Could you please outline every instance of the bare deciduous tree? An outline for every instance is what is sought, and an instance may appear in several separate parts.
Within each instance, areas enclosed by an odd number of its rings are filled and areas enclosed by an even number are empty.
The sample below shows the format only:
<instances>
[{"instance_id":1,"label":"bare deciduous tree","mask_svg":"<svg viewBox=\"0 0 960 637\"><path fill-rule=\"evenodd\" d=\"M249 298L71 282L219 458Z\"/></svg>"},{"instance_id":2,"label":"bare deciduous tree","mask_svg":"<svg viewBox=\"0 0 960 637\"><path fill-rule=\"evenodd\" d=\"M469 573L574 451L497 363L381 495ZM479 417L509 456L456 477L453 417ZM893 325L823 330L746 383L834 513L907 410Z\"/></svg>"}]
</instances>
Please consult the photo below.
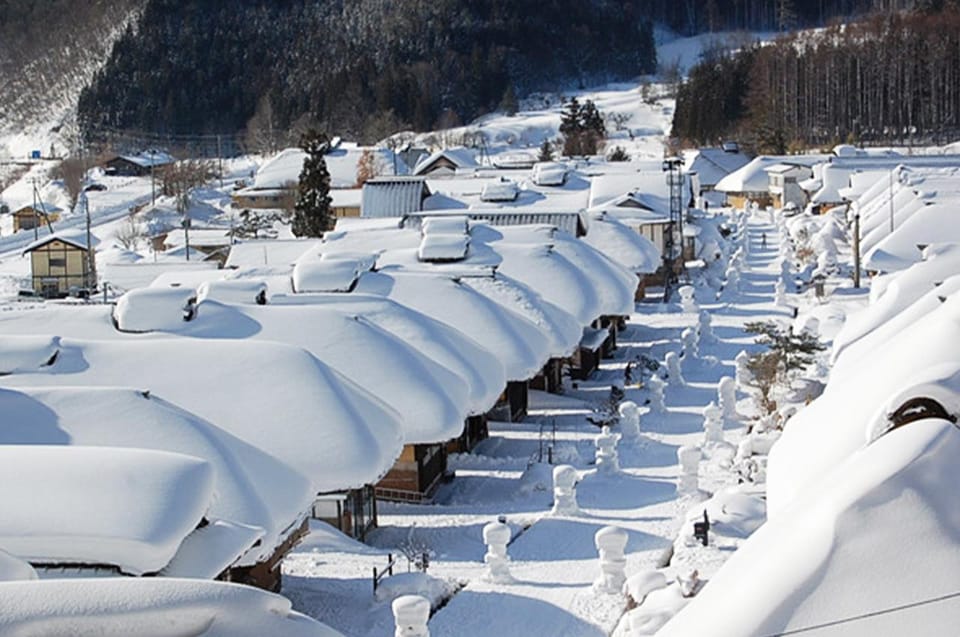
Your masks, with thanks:
<instances>
[{"instance_id":1,"label":"bare deciduous tree","mask_svg":"<svg viewBox=\"0 0 960 637\"><path fill-rule=\"evenodd\" d=\"M84 160L76 157L69 157L61 162L56 171L56 175L62 182L67 193L71 212L75 210L77 204L84 185L85 178L88 167L88 163Z\"/></svg>"},{"instance_id":2,"label":"bare deciduous tree","mask_svg":"<svg viewBox=\"0 0 960 637\"><path fill-rule=\"evenodd\" d=\"M269 95L264 95L259 100L254 114L247 123L244 140L245 145L250 151L267 155L272 155L279 151L284 135L278 126L274 115L272 103Z\"/></svg>"},{"instance_id":3,"label":"bare deciduous tree","mask_svg":"<svg viewBox=\"0 0 960 637\"><path fill-rule=\"evenodd\" d=\"M135 215L130 215L126 219L114 233L114 238L124 249L134 251L138 250L140 245L146 238L146 231L144 225L139 221Z\"/></svg>"}]
</instances>

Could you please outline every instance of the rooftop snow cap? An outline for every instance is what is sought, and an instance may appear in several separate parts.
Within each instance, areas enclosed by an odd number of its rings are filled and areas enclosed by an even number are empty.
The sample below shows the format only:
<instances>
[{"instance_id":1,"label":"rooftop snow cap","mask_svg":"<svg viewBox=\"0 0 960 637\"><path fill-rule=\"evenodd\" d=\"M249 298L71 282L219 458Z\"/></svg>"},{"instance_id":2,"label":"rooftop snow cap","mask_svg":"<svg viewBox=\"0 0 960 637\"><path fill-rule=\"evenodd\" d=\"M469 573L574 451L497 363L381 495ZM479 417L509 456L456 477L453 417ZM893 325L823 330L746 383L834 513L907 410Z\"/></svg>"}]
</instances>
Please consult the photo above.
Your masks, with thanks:
<instances>
[{"instance_id":1,"label":"rooftop snow cap","mask_svg":"<svg viewBox=\"0 0 960 637\"><path fill-rule=\"evenodd\" d=\"M402 418L404 443L442 443L460 435L467 414L469 390L461 377L361 315L340 310L334 305L309 304L274 304L269 306L208 304L204 306L204 317L191 327L200 335L221 335L222 339L236 337L283 343L305 350L394 409Z\"/></svg>"},{"instance_id":2,"label":"rooftop snow cap","mask_svg":"<svg viewBox=\"0 0 960 637\"><path fill-rule=\"evenodd\" d=\"M178 637L201 634L205 637L261 637L267 635L281 635L285 637L343 637L340 633L293 610L289 599L245 585L190 579L146 578L96 578L51 580L36 582L12 582L0 584L0 596L4 601L4 611L0 616L0 633L14 635L76 635L80 625L84 634L109 635L150 635L154 637Z\"/></svg>"},{"instance_id":3,"label":"rooftop snow cap","mask_svg":"<svg viewBox=\"0 0 960 637\"><path fill-rule=\"evenodd\" d=\"M196 312L197 291L192 288L157 288L152 287L131 290L119 298L113 312L114 321L118 331L140 333L156 331L175 331L181 327L184 321L192 320Z\"/></svg>"},{"instance_id":4,"label":"rooftop snow cap","mask_svg":"<svg viewBox=\"0 0 960 637\"><path fill-rule=\"evenodd\" d=\"M459 330L391 299L375 295L354 293L347 295L338 294L279 296L274 299L275 304L315 304L332 308L350 315L361 316L465 379L470 392L469 415L484 414L494 406L506 383L504 366L495 355Z\"/></svg>"},{"instance_id":5,"label":"rooftop snow cap","mask_svg":"<svg viewBox=\"0 0 960 637\"><path fill-rule=\"evenodd\" d=\"M376 294L390 298L459 330L496 355L504 366L508 381L523 381L534 377L550 357L548 340L534 324L515 313L507 310L459 280L444 276L420 273L389 273L382 272L363 275L357 288L358 292Z\"/></svg>"},{"instance_id":6,"label":"rooftop snow cap","mask_svg":"<svg viewBox=\"0 0 960 637\"><path fill-rule=\"evenodd\" d=\"M152 337L129 337L110 330L111 341L61 339L61 354L54 365L42 373L15 374L1 378L4 387L75 386L122 387L136 379L138 385L268 453L308 477L314 492L336 491L374 483L387 472L401 451L403 422L396 412L306 351L278 343L224 337L252 327L248 320L217 327L218 338ZM265 310L271 306L246 305L237 307ZM186 375L184 369L207 370ZM207 368L210 361L216 361L216 370ZM206 302L211 309L218 304Z\"/></svg>"},{"instance_id":7,"label":"rooftop snow cap","mask_svg":"<svg viewBox=\"0 0 960 637\"><path fill-rule=\"evenodd\" d=\"M15 390L0 389L0 410L6 417L0 421L0 445L66 445L88 447L103 446L146 449L178 453L206 460L214 470L214 487L217 495L204 515L211 521L224 521L258 528L253 541L260 540L260 546L238 565L249 565L268 557L283 538L283 534L309 507L315 495L307 478L276 459L196 416L144 391L107 387L52 387ZM197 576L214 577L236 561L237 555L251 549L252 541L228 557L229 562L213 572ZM205 554L215 553L216 547L205 545Z\"/></svg>"},{"instance_id":8,"label":"rooftop snow cap","mask_svg":"<svg viewBox=\"0 0 960 637\"><path fill-rule=\"evenodd\" d=\"M212 466L196 457L148 450L92 447L26 446L0 446L0 498L4 503L4 514L0 519L0 546L34 564L83 564L117 566L124 573L135 575L157 572L168 564L184 539L202 519L213 497L214 475Z\"/></svg>"}]
</instances>

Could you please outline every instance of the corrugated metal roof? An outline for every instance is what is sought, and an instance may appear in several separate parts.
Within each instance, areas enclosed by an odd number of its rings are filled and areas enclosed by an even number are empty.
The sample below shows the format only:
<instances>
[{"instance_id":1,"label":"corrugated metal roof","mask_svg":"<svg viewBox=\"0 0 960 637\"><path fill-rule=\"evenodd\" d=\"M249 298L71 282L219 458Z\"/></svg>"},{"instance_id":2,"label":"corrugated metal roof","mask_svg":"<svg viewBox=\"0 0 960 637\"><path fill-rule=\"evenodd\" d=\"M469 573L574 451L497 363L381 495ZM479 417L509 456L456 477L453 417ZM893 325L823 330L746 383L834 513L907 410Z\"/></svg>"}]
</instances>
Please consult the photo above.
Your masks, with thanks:
<instances>
[{"instance_id":1,"label":"corrugated metal roof","mask_svg":"<svg viewBox=\"0 0 960 637\"><path fill-rule=\"evenodd\" d=\"M425 179L408 177L404 178L393 177L370 180L364 184L361 197L361 216L369 218L398 217L422 210L423 199L430 194Z\"/></svg>"}]
</instances>

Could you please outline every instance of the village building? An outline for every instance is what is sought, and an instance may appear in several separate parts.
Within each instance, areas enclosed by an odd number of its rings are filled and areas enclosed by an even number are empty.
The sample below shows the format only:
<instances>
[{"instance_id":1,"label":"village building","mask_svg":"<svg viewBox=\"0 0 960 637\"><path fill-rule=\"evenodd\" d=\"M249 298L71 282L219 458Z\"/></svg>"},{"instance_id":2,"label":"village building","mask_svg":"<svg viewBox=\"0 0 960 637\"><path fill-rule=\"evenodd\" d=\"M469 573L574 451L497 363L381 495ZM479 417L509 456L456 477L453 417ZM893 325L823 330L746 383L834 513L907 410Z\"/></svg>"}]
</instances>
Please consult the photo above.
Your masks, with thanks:
<instances>
[{"instance_id":1,"label":"village building","mask_svg":"<svg viewBox=\"0 0 960 637\"><path fill-rule=\"evenodd\" d=\"M22 230L33 230L46 227L52 227L52 223L58 221L60 217L61 209L48 203L41 202L36 204L29 204L18 209L12 212L12 224L13 232L18 232Z\"/></svg>"},{"instance_id":2,"label":"village building","mask_svg":"<svg viewBox=\"0 0 960 637\"><path fill-rule=\"evenodd\" d=\"M31 261L31 280L34 293L45 298L58 298L95 289L97 283L93 279L90 260L90 250L82 234L54 234L40 239L30 244L24 249L23 254L29 254Z\"/></svg>"},{"instance_id":3,"label":"village building","mask_svg":"<svg viewBox=\"0 0 960 637\"><path fill-rule=\"evenodd\" d=\"M105 174L113 176L130 176L141 177L148 176L176 162L176 158L165 152L157 150L149 150L134 154L117 155L103 163Z\"/></svg>"},{"instance_id":4,"label":"village building","mask_svg":"<svg viewBox=\"0 0 960 637\"><path fill-rule=\"evenodd\" d=\"M474 152L470 149L462 147L439 150L426 157L420 159L412 172L413 176L427 176L436 177L451 176L475 170L480 167Z\"/></svg>"}]
</instances>

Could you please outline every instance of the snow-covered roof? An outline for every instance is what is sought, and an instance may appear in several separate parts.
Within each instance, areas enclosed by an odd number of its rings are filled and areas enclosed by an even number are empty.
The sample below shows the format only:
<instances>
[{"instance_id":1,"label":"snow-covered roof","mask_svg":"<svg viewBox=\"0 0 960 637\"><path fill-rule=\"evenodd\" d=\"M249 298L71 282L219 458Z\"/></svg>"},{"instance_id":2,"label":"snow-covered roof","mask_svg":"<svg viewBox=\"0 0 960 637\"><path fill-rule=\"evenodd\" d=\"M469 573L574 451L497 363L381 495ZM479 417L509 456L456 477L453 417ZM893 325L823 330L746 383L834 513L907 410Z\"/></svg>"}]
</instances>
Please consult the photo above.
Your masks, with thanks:
<instances>
[{"instance_id":1,"label":"snow-covered roof","mask_svg":"<svg viewBox=\"0 0 960 637\"><path fill-rule=\"evenodd\" d=\"M29 203L11 211L11 214L14 214L27 211L41 215L46 215L63 212L63 209L50 203L40 201L42 202L35 203Z\"/></svg>"},{"instance_id":2,"label":"snow-covered roof","mask_svg":"<svg viewBox=\"0 0 960 637\"><path fill-rule=\"evenodd\" d=\"M355 261L347 259L337 260L326 260L300 257L293 269L293 288L295 292L302 293L333 292L349 292L356 283L361 270L360 264Z\"/></svg>"},{"instance_id":3,"label":"snow-covered roof","mask_svg":"<svg viewBox=\"0 0 960 637\"><path fill-rule=\"evenodd\" d=\"M893 262L914 263L920 260L922 251L925 247L937 242L960 243L960 223L958 223L958 202L947 204L936 204L920 208L906 219L893 233L888 235L867 251L863 259L864 265L867 269L890 270L889 264Z\"/></svg>"},{"instance_id":4,"label":"snow-covered roof","mask_svg":"<svg viewBox=\"0 0 960 637\"><path fill-rule=\"evenodd\" d=\"M461 331L495 354L504 366L508 380L524 381L534 377L549 358L549 342L537 326L515 313L503 310L504 308L459 280L438 275L381 271L363 275L357 287L358 292L385 296L414 309Z\"/></svg>"},{"instance_id":5,"label":"snow-covered roof","mask_svg":"<svg viewBox=\"0 0 960 637\"><path fill-rule=\"evenodd\" d=\"M515 182L511 181L498 181L485 184L480 196L482 201L489 202L503 202L514 201L518 198L519 191Z\"/></svg>"},{"instance_id":6,"label":"snow-covered roof","mask_svg":"<svg viewBox=\"0 0 960 637\"><path fill-rule=\"evenodd\" d=\"M504 366L495 355L459 330L413 309L383 296L352 293L353 294L283 295L273 298L275 304L314 304L331 306L338 311L363 317L457 374L466 381L470 392L468 404L471 415L486 413L493 407L506 382Z\"/></svg>"},{"instance_id":7,"label":"snow-covered roof","mask_svg":"<svg viewBox=\"0 0 960 637\"><path fill-rule=\"evenodd\" d=\"M441 150L421 159L416 165L413 171L413 175L425 175L435 171L435 167L438 162L445 161L450 162L456 170L475 168L479 166L474 151L464 147L459 147Z\"/></svg>"},{"instance_id":8,"label":"snow-covered roof","mask_svg":"<svg viewBox=\"0 0 960 637\"><path fill-rule=\"evenodd\" d=\"M960 430L951 422L932 418L909 423L854 451L845 462L816 475L809 487L790 506L765 523L734 554L691 603L656 634L667 637L707 634L718 637L805 633L813 626L824 626L818 633L857 637L884 634L914 634L918 629L927 634L952 634L958 617L955 603L929 603L955 591L960 564L956 542L960 529L953 488L960 476ZM824 432L844 422L841 412L823 420ZM828 433L819 448L831 447ZM809 419L796 427L813 424Z\"/></svg>"},{"instance_id":9,"label":"snow-covered roof","mask_svg":"<svg viewBox=\"0 0 960 637\"><path fill-rule=\"evenodd\" d=\"M0 599L4 599L4 612L0 614L0 633L15 635L75 635L80 633L102 635L150 635L156 637L182 637L186 635L203 635L207 637L261 637L265 635L282 635L286 637L343 637L338 632L293 610L289 599L250 586L194 579L140 578L94 578L81 580L73 579L0 583Z\"/></svg>"},{"instance_id":10,"label":"snow-covered roof","mask_svg":"<svg viewBox=\"0 0 960 637\"><path fill-rule=\"evenodd\" d=\"M144 168L162 166L176 162L176 158L163 151L157 150L149 150L138 153L118 155L117 157Z\"/></svg>"},{"instance_id":11,"label":"snow-covered roof","mask_svg":"<svg viewBox=\"0 0 960 637\"><path fill-rule=\"evenodd\" d=\"M448 234L430 233L423 236L418 251L419 260L427 262L451 262L463 260L469 251L470 237L465 234Z\"/></svg>"},{"instance_id":12,"label":"snow-covered roof","mask_svg":"<svg viewBox=\"0 0 960 637\"><path fill-rule=\"evenodd\" d=\"M565 164L557 162L538 162L533 167L531 178L534 183L540 186L561 186L566 182L569 170Z\"/></svg>"},{"instance_id":13,"label":"snow-covered roof","mask_svg":"<svg viewBox=\"0 0 960 637\"><path fill-rule=\"evenodd\" d=\"M863 351L853 360L840 366L846 355L839 357L836 371L822 395L790 420L780 440L771 452L768 471L768 499L771 515L785 507L808 484L838 465L872 438L875 432L887 422L888 415L906 401L911 393L932 394L951 409L952 398L948 400L939 395L942 391L930 389L944 378L949 386L960 365L960 294L951 294L946 300L887 338L867 351ZM934 299L922 300L928 308ZM960 386L950 390L960 396ZM884 370L880 375L872 370Z\"/></svg>"},{"instance_id":14,"label":"snow-covered roof","mask_svg":"<svg viewBox=\"0 0 960 637\"><path fill-rule=\"evenodd\" d=\"M366 148L353 145L342 145L328 151L323 157L330 176L330 186L334 189L353 189L357 183L358 164L365 151L373 154L377 170L382 174L393 174L395 163L400 174L404 174L405 166L402 162L394 162L392 151L385 148ZM286 188L290 183L298 183L306 154L301 148L287 148L262 165L257 172L250 191L278 190Z\"/></svg>"},{"instance_id":15,"label":"snow-covered roof","mask_svg":"<svg viewBox=\"0 0 960 637\"><path fill-rule=\"evenodd\" d=\"M82 250L88 250L87 238L85 233L77 230L67 230L44 236L29 244L22 250L22 254L26 254L55 241L59 241ZM95 248L99 243L96 237L91 235L91 240Z\"/></svg>"},{"instance_id":16,"label":"snow-covered roof","mask_svg":"<svg viewBox=\"0 0 960 637\"><path fill-rule=\"evenodd\" d=\"M531 153L522 151L510 151L512 152L501 153L494 156L491 159L493 166L503 169L529 169L533 167L537 160L535 155Z\"/></svg>"},{"instance_id":17,"label":"snow-covered roof","mask_svg":"<svg viewBox=\"0 0 960 637\"><path fill-rule=\"evenodd\" d=\"M424 235L435 234L462 234L468 232L468 225L469 217L465 215L452 215L448 216L434 215L435 216L421 217L420 229Z\"/></svg>"},{"instance_id":18,"label":"snow-covered roof","mask_svg":"<svg viewBox=\"0 0 960 637\"><path fill-rule=\"evenodd\" d=\"M225 265L226 268L232 268L274 265L292 266L298 258L319 241L315 239L291 239L287 240L247 240L232 246Z\"/></svg>"},{"instance_id":19,"label":"snow-covered roof","mask_svg":"<svg viewBox=\"0 0 960 637\"><path fill-rule=\"evenodd\" d=\"M612 216L602 212L591 214L589 231L583 240L598 251L623 267L638 274L655 272L661 264L661 255L659 250L651 241Z\"/></svg>"},{"instance_id":20,"label":"snow-covered roof","mask_svg":"<svg viewBox=\"0 0 960 637\"><path fill-rule=\"evenodd\" d=\"M171 287L150 287L131 290L118 299L113 311L113 316L118 329L125 332L138 333L157 331L175 331L192 316L197 294L195 288Z\"/></svg>"},{"instance_id":21,"label":"snow-covered roof","mask_svg":"<svg viewBox=\"0 0 960 637\"><path fill-rule=\"evenodd\" d=\"M197 576L214 577L236 561L239 556L251 552L239 565L249 565L268 557L284 537L284 532L308 510L314 495L307 478L276 459L196 416L146 392L115 387L67 387L0 389L0 411L5 417L0 423L0 445L66 445L82 447L104 446L165 451L202 459L212 466L216 496L206 505L205 516L208 520L243 525L255 531L251 540L226 555L228 562ZM215 553L217 545L201 541L202 554ZM199 566L194 562L184 566L195 569ZM258 540L260 547L250 550Z\"/></svg>"},{"instance_id":22,"label":"snow-covered roof","mask_svg":"<svg viewBox=\"0 0 960 637\"><path fill-rule=\"evenodd\" d=\"M242 318L229 324L217 324L212 302L206 302L203 310L211 314L203 324L212 338L189 338L154 335L127 335L113 329L108 309L102 306L52 308L4 314L0 319L0 331L10 334L32 334L46 330L100 340L60 339L60 353L54 364L37 372L0 377L0 387L57 386L128 386L133 378L139 386L206 420L295 468L310 479L314 490L320 492L359 487L377 481L392 465L401 450L402 421L392 409L304 350L274 342L244 339L256 325ZM183 370L199 368L209 371L187 374ZM190 333L203 336L198 325ZM302 323L290 330L303 333Z\"/></svg>"},{"instance_id":23,"label":"snow-covered roof","mask_svg":"<svg viewBox=\"0 0 960 637\"><path fill-rule=\"evenodd\" d=\"M0 550L0 583L4 582L19 581L28 581L38 579L38 575L35 569L27 562L4 551Z\"/></svg>"},{"instance_id":24,"label":"snow-covered roof","mask_svg":"<svg viewBox=\"0 0 960 637\"><path fill-rule=\"evenodd\" d=\"M826 160L829 156L825 155L787 155L783 156L759 156L755 158L741 168L730 173L716 184L715 189L722 192L733 193L767 192L769 185L769 179L765 169L781 164L809 167Z\"/></svg>"},{"instance_id":25,"label":"snow-covered roof","mask_svg":"<svg viewBox=\"0 0 960 637\"><path fill-rule=\"evenodd\" d=\"M267 299L268 286L266 282L255 279L236 279L222 280L203 281L197 288L197 298L199 303L205 300L213 300L226 303L248 303L265 304Z\"/></svg>"},{"instance_id":26,"label":"snow-covered roof","mask_svg":"<svg viewBox=\"0 0 960 637\"><path fill-rule=\"evenodd\" d=\"M361 216L369 218L384 218L401 217L405 214L422 210L423 200L431 194L424 177L378 177L364 183L361 198Z\"/></svg>"},{"instance_id":27,"label":"snow-covered roof","mask_svg":"<svg viewBox=\"0 0 960 637\"><path fill-rule=\"evenodd\" d=\"M168 564L182 541L202 519L213 495L214 475L211 465L200 459L180 454L139 449L14 445L0 445L0 499L4 504L4 514L0 518L0 547L35 564L83 564L117 566L122 572L134 575L157 572Z\"/></svg>"},{"instance_id":28,"label":"snow-covered roof","mask_svg":"<svg viewBox=\"0 0 960 637\"><path fill-rule=\"evenodd\" d=\"M59 354L59 337L43 335L18 335L0 334L0 375L4 375L16 373L29 373L38 371L42 368L53 364Z\"/></svg>"},{"instance_id":29,"label":"snow-covered roof","mask_svg":"<svg viewBox=\"0 0 960 637\"><path fill-rule=\"evenodd\" d=\"M413 444L443 442L460 435L468 410L469 390L461 377L415 349L410 345L360 315L340 310L337 306L310 304L257 306L243 305L231 306L207 302L199 308L198 318L185 333L229 339L236 338L278 342L304 349L360 387L375 395L400 415L404 442Z\"/></svg>"},{"instance_id":30,"label":"snow-covered roof","mask_svg":"<svg viewBox=\"0 0 960 637\"><path fill-rule=\"evenodd\" d=\"M749 162L750 158L736 150L726 150L722 148L704 148L684 152L684 173L697 172L702 187L712 188L724 177L732 172L741 168Z\"/></svg>"},{"instance_id":31,"label":"snow-covered roof","mask_svg":"<svg viewBox=\"0 0 960 637\"><path fill-rule=\"evenodd\" d=\"M589 204L590 209L617 207L639 208L661 213L668 216L670 211L670 191L666 173L646 171L623 174L611 174L594 177L591 181Z\"/></svg>"}]
</instances>

